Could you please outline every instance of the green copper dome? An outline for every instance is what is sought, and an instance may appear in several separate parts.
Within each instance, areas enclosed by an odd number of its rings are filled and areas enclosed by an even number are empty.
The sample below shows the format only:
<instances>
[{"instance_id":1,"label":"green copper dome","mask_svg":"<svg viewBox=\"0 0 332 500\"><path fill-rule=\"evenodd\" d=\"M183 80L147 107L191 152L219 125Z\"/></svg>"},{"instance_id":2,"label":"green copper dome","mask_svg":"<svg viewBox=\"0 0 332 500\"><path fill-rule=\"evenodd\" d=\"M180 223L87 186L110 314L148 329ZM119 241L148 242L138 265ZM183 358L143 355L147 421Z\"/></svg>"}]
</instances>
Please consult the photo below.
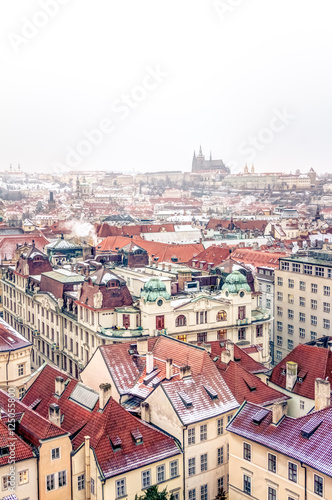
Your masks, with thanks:
<instances>
[{"instance_id":1,"label":"green copper dome","mask_svg":"<svg viewBox=\"0 0 332 500\"><path fill-rule=\"evenodd\" d=\"M248 284L246 277L239 271L236 270L234 271L228 275L223 286L222 285L222 290L227 290L231 293L237 293L241 290L244 290L248 292L251 292L250 286Z\"/></svg>"},{"instance_id":2,"label":"green copper dome","mask_svg":"<svg viewBox=\"0 0 332 500\"><path fill-rule=\"evenodd\" d=\"M166 285L158 278L152 278L145 284L140 296L147 302L155 302L159 298L163 298L166 300L170 300L170 295L166 289Z\"/></svg>"}]
</instances>

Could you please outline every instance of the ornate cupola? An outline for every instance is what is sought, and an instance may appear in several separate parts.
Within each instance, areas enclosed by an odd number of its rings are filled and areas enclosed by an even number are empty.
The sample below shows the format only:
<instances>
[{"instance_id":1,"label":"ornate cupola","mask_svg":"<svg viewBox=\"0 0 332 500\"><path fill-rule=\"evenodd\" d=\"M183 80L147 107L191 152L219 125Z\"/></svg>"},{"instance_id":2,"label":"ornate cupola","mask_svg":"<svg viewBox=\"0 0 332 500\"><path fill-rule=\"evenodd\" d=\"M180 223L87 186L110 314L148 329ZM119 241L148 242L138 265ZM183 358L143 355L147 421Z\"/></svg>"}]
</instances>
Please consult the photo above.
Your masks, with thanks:
<instances>
[{"instance_id":1,"label":"ornate cupola","mask_svg":"<svg viewBox=\"0 0 332 500\"><path fill-rule=\"evenodd\" d=\"M222 290L225 290L232 294L236 294L243 290L247 292L251 292L251 289L247 281L247 278L240 271L236 270L235 270L227 276L224 285L222 286Z\"/></svg>"}]
</instances>

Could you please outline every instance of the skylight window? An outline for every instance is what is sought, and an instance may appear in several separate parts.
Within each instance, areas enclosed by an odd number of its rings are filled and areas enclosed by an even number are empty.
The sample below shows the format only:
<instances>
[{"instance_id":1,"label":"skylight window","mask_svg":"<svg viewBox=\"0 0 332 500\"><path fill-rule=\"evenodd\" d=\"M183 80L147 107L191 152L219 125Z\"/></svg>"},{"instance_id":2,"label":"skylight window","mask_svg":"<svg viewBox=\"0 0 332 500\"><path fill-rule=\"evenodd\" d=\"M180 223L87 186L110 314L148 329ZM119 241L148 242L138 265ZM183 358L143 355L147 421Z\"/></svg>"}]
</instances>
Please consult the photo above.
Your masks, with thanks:
<instances>
[{"instance_id":1,"label":"skylight window","mask_svg":"<svg viewBox=\"0 0 332 500\"><path fill-rule=\"evenodd\" d=\"M191 408L193 405L192 401L188 395L182 391L180 392L178 392L178 394L179 396L186 408Z\"/></svg>"},{"instance_id":2,"label":"skylight window","mask_svg":"<svg viewBox=\"0 0 332 500\"><path fill-rule=\"evenodd\" d=\"M218 399L218 394L214 389L207 385L205 385L204 388L212 400Z\"/></svg>"}]
</instances>

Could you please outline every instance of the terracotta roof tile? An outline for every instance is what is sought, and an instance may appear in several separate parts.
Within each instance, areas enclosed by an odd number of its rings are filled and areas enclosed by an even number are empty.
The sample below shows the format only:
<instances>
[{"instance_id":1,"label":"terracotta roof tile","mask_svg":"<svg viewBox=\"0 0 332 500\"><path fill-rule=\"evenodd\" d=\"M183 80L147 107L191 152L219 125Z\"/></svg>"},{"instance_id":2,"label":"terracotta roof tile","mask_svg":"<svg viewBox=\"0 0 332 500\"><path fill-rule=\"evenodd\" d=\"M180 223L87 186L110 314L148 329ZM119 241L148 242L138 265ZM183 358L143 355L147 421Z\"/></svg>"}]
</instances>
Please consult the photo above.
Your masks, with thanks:
<instances>
[{"instance_id":1,"label":"terracotta roof tile","mask_svg":"<svg viewBox=\"0 0 332 500\"><path fill-rule=\"evenodd\" d=\"M332 449L331 445L332 435L332 407L295 419L285 416L277 426L272 424L272 411L268 411L266 415L258 426L253 421L256 414L260 411L261 407L251 403L245 403L227 427L227 430L259 444L269 449L279 452L304 464L313 468L322 473L332 477ZM319 423L318 427L309 438L303 436L303 431L309 425L314 428Z\"/></svg>"}]
</instances>

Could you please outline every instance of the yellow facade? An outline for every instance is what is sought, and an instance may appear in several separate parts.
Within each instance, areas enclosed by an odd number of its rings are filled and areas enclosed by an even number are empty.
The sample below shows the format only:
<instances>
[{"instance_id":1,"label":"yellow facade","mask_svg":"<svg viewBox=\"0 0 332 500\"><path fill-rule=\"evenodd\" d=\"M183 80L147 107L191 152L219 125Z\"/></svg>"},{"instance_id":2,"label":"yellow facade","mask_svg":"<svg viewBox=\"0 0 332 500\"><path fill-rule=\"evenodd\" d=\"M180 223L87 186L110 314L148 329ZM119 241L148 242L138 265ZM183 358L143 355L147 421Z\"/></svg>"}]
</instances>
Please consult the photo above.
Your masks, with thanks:
<instances>
[{"instance_id":1,"label":"yellow facade","mask_svg":"<svg viewBox=\"0 0 332 500\"><path fill-rule=\"evenodd\" d=\"M332 478L321 473L291 458L284 454L279 453L266 447L246 439L233 433L229 433L230 457L229 496L230 500L241 500L251 498L261 500L268 499L269 490L275 490L276 494L276 500L312 500L322 498L329 500L332 498ZM323 496L319 496L314 493L314 477L315 475L323 479ZM290 461L297 466L297 482L289 480L288 471ZM251 461L243 459L243 453L244 443L251 445ZM251 496L243 492L244 486L245 476L250 477L251 487ZM276 472L269 471L269 454L276 456Z\"/></svg>"},{"instance_id":2,"label":"yellow facade","mask_svg":"<svg viewBox=\"0 0 332 500\"><path fill-rule=\"evenodd\" d=\"M183 463L181 454L131 470L125 473L105 480L101 479L101 472L96 460L93 450L89 448L90 452L86 456L85 444L73 455L72 464L73 500L82 500L89 499L93 500L114 499L124 496L129 500L134 500L136 495L143 495L146 489L143 486L143 472L150 471L151 486L158 484L157 473L157 467L165 465L165 480L159 483L159 492L167 487L167 491L178 495L178 500L183 500ZM170 464L175 461L178 461L178 474L173 478L170 477ZM123 487L124 494L120 494ZM84 479L82 483L82 475L84 475ZM81 487L83 483L84 488ZM120 482L124 480L124 483Z\"/></svg>"},{"instance_id":3,"label":"yellow facade","mask_svg":"<svg viewBox=\"0 0 332 500\"><path fill-rule=\"evenodd\" d=\"M39 450L39 470L38 474L39 478L39 500L71 500L71 455L72 447L70 439L68 435L64 435L56 438L42 441ZM65 471L66 485L61 486L62 479L61 474ZM53 483L54 488L50 489ZM58 449L60 451L53 451Z\"/></svg>"}]
</instances>

